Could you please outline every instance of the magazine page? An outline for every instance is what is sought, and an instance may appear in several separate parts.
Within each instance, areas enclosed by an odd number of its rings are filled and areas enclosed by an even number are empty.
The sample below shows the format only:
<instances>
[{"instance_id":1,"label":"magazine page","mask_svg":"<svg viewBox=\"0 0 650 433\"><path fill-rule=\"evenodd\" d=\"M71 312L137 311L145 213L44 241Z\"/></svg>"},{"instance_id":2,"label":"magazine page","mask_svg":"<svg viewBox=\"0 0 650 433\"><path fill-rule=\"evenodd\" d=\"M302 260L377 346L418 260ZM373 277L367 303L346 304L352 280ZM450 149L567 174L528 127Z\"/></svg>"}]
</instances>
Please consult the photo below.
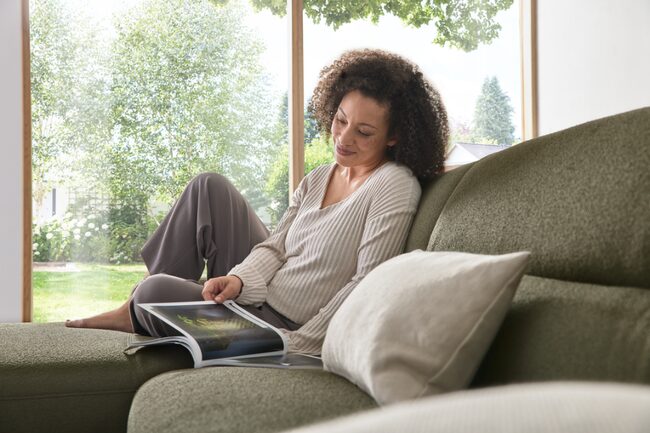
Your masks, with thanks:
<instances>
[{"instance_id":1,"label":"magazine page","mask_svg":"<svg viewBox=\"0 0 650 433\"><path fill-rule=\"evenodd\" d=\"M187 338L187 343L190 348L195 361L195 367L214 364L217 359L235 359L245 357L281 356L285 354L285 339L281 332L260 319L246 312L231 301L227 301L223 304L217 304L211 301L142 304L138 305L177 330Z\"/></svg>"},{"instance_id":2,"label":"magazine page","mask_svg":"<svg viewBox=\"0 0 650 433\"><path fill-rule=\"evenodd\" d=\"M214 365L246 367L260 367L283 368L314 369L323 369L322 359L318 356L303 354L295 354L291 354L272 356L265 356L248 358L228 359L216 360Z\"/></svg>"}]
</instances>

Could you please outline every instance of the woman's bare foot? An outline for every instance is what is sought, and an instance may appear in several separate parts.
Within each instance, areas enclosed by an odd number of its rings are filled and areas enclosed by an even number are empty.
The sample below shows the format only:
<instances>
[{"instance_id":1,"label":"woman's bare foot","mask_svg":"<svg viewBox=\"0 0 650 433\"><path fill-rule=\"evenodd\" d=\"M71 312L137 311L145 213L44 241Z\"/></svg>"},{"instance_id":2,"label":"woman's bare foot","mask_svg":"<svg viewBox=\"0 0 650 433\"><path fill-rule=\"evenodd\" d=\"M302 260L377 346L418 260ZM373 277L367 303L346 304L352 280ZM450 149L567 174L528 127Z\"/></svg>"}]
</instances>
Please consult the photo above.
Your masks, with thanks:
<instances>
[{"instance_id":1,"label":"woman's bare foot","mask_svg":"<svg viewBox=\"0 0 650 433\"><path fill-rule=\"evenodd\" d=\"M133 333L134 331L129 312L129 301L118 308L98 315L82 319L72 320L67 320L64 326L74 328L88 328L114 330L119 331Z\"/></svg>"}]
</instances>

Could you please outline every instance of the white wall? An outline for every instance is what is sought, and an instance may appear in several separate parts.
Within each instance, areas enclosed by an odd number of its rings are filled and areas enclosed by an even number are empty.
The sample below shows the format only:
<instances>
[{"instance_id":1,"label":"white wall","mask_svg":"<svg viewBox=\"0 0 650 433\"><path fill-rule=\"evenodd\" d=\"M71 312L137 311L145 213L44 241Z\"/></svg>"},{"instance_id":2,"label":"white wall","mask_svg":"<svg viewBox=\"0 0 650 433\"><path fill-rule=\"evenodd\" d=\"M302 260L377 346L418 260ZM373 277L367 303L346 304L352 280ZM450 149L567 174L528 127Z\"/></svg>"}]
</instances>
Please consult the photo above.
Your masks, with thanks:
<instances>
[{"instance_id":1,"label":"white wall","mask_svg":"<svg viewBox=\"0 0 650 433\"><path fill-rule=\"evenodd\" d=\"M0 0L0 70L0 147L1 151L0 164L0 201L2 205L0 212L0 275L2 279L0 286L0 322L21 321L22 317L22 140L22 99L21 4L20 0Z\"/></svg>"},{"instance_id":2,"label":"white wall","mask_svg":"<svg viewBox=\"0 0 650 433\"><path fill-rule=\"evenodd\" d=\"M650 0L538 0L538 39L539 135L552 132L590 120L625 111L650 105Z\"/></svg>"}]
</instances>

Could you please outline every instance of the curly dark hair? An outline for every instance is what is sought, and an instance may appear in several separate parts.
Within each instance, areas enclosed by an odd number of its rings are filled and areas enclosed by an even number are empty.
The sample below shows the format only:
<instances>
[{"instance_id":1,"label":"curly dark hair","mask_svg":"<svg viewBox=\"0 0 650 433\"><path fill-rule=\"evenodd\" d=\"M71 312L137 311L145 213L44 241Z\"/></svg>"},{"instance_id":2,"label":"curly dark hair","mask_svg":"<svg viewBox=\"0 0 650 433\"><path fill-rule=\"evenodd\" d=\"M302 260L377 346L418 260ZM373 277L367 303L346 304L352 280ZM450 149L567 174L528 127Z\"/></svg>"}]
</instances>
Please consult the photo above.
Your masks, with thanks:
<instances>
[{"instance_id":1,"label":"curly dark hair","mask_svg":"<svg viewBox=\"0 0 650 433\"><path fill-rule=\"evenodd\" d=\"M442 171L449 134L447 114L439 93L425 77L417 65L395 54L379 50L364 49L348 51L330 65L321 70L320 78L309 104L309 109L324 134L331 136L330 129L334 116L343 97L351 91L357 90L367 97L371 97L381 104L386 104L389 109L389 135L396 135L398 142L387 150L389 159L403 164L410 168L415 176L422 180L429 178Z\"/></svg>"}]
</instances>

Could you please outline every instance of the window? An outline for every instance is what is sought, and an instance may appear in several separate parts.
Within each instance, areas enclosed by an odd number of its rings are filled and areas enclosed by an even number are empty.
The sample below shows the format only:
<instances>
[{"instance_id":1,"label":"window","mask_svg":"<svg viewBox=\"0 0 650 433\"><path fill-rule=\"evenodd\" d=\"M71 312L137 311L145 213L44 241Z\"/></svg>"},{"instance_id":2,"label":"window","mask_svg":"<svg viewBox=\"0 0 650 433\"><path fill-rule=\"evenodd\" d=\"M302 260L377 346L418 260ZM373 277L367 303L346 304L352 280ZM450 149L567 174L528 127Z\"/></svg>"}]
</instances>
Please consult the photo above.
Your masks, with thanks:
<instances>
[{"instance_id":1,"label":"window","mask_svg":"<svg viewBox=\"0 0 650 433\"><path fill-rule=\"evenodd\" d=\"M32 232L34 321L50 321L93 314L120 305L145 271L137 252L190 178L202 171L219 171L229 176L270 226L276 223L287 204L289 153L287 119L292 117L288 100L289 55L286 49L289 32L285 5L269 0L113 0L22 0L30 5L31 68L33 228ZM438 33L433 23L412 28L384 9L376 16L377 24L370 23L368 7L389 7L382 3L305 1L304 34L294 26L291 35L304 49L304 66L298 54L292 54L293 76L304 82L304 97L309 98L321 67L345 50L357 47L377 47L398 52L418 63L443 95L450 117L453 135L449 162L455 162L453 151L472 160L482 153L475 149L494 150L519 140L531 126L519 123L522 106L530 110L520 118L534 118L534 100L520 96L518 19L521 12L524 25L524 67L531 78L535 70L534 25L535 0L489 0L503 9L493 18L501 27L495 40L468 52L431 43ZM507 140L478 127L478 107L483 93L505 101ZM305 171L332 158L308 115L305 120ZM339 6L360 18L348 23L344 15L315 16L329 7L334 13ZM535 96L534 82L526 82L528 94ZM293 10L302 10L302 0L292 0ZM428 2L404 2L399 5L426 6ZM26 300L33 294L26 288Z\"/></svg>"},{"instance_id":2,"label":"window","mask_svg":"<svg viewBox=\"0 0 650 433\"><path fill-rule=\"evenodd\" d=\"M32 232L34 321L52 321L94 314L116 306L125 300L134 284L144 276L145 269L138 251L191 178L204 171L215 171L226 175L247 198L263 220L271 225L271 196L266 185L274 155L286 153L287 37L286 18L274 16L268 11L255 12L247 1L212 2L207 0L140 0L107 2L99 0L31 0L30 5L31 50L33 234Z\"/></svg>"},{"instance_id":3,"label":"window","mask_svg":"<svg viewBox=\"0 0 650 433\"><path fill-rule=\"evenodd\" d=\"M520 68L519 3L494 2L502 8L494 17L496 33L493 39L485 42L477 41L476 49L466 51L446 44L442 46L433 42L438 32L434 23L424 25L418 28L407 26L403 20L388 12L381 16L376 24L367 19L352 21L334 29L323 22L315 23L305 16L305 95L310 95L315 87L319 70L344 51L357 48L379 48L399 53L417 63L440 92L448 112L452 134L448 154L447 169L476 160L491 153L504 149L521 140L521 108L522 104ZM461 29L456 31L458 36L463 36ZM469 38L467 46L474 42ZM310 144L307 139L305 143L309 148ZM489 25L485 19L482 24ZM415 10L413 2L411 10Z\"/></svg>"}]
</instances>

